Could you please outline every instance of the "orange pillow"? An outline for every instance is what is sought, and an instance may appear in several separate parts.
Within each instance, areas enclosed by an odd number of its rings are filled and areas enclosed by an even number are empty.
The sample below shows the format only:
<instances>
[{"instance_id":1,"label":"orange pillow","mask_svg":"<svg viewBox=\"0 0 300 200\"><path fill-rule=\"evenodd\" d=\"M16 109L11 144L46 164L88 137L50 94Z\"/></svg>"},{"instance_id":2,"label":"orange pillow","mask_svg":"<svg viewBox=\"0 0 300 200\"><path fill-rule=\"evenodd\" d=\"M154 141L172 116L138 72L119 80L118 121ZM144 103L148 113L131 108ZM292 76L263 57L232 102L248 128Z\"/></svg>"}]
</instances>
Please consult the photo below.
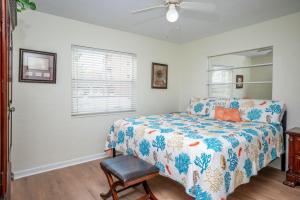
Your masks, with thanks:
<instances>
[{"instance_id":1,"label":"orange pillow","mask_svg":"<svg viewBox=\"0 0 300 200\"><path fill-rule=\"evenodd\" d=\"M222 121L240 122L241 122L240 113L238 109L226 108L220 106L216 106L215 109L215 119Z\"/></svg>"}]
</instances>

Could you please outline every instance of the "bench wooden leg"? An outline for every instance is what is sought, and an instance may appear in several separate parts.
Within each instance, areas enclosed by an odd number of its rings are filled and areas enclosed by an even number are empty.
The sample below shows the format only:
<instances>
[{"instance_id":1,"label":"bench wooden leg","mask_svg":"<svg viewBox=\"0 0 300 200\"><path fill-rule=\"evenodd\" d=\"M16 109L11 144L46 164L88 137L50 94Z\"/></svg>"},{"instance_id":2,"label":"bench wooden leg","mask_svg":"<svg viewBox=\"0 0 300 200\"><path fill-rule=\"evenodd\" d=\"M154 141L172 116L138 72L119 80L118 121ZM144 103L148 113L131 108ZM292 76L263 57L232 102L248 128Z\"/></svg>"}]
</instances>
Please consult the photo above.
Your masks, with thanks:
<instances>
[{"instance_id":1,"label":"bench wooden leg","mask_svg":"<svg viewBox=\"0 0 300 200\"><path fill-rule=\"evenodd\" d=\"M150 196L149 195L145 195L141 197L135 200L150 200Z\"/></svg>"},{"instance_id":2,"label":"bench wooden leg","mask_svg":"<svg viewBox=\"0 0 300 200\"><path fill-rule=\"evenodd\" d=\"M116 189L117 185L118 186L123 184L119 181L115 182L114 183L112 175L109 173L105 171L107 170L103 170L107 178L109 184L110 190L106 193L101 193L100 196L105 200L112 196L113 198L113 200L119 200Z\"/></svg>"},{"instance_id":3,"label":"bench wooden leg","mask_svg":"<svg viewBox=\"0 0 300 200\"><path fill-rule=\"evenodd\" d=\"M105 200L112 196L112 191L113 179L111 175L104 170L103 170L107 178L109 185L110 188L108 192L106 193L100 193L100 196L103 197L101 198Z\"/></svg>"},{"instance_id":4,"label":"bench wooden leg","mask_svg":"<svg viewBox=\"0 0 300 200\"><path fill-rule=\"evenodd\" d=\"M147 195L147 196L146 200L150 199L151 200L157 200L157 199L152 192L147 182L145 181L143 181L143 186L145 191Z\"/></svg>"},{"instance_id":5,"label":"bench wooden leg","mask_svg":"<svg viewBox=\"0 0 300 200\"><path fill-rule=\"evenodd\" d=\"M111 189L106 193L100 193L100 196L103 197L101 198L105 200L108 199L111 195L112 197L112 194Z\"/></svg>"}]
</instances>

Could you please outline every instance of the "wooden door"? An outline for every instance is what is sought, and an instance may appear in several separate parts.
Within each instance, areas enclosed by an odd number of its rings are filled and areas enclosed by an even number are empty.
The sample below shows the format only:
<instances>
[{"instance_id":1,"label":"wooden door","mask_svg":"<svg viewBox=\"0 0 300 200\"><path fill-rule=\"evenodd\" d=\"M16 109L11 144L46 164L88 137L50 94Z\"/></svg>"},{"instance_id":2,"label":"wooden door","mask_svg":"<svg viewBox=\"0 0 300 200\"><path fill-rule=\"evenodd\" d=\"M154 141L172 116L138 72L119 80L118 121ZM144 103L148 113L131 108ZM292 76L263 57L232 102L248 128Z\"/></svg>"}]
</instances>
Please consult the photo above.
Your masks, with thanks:
<instances>
[{"instance_id":1,"label":"wooden door","mask_svg":"<svg viewBox=\"0 0 300 200\"><path fill-rule=\"evenodd\" d=\"M10 132L10 126L11 122L10 103L12 95L11 90L12 77L11 68L12 49L11 46L11 29L10 14L11 12L10 7L9 0L1 0L1 28L0 51L0 76L1 80L0 85L1 85L0 90L0 127L1 134L0 135L0 147L1 152L0 157L0 171L1 175L0 190L0 195L5 199L9 199L10 195Z\"/></svg>"}]
</instances>

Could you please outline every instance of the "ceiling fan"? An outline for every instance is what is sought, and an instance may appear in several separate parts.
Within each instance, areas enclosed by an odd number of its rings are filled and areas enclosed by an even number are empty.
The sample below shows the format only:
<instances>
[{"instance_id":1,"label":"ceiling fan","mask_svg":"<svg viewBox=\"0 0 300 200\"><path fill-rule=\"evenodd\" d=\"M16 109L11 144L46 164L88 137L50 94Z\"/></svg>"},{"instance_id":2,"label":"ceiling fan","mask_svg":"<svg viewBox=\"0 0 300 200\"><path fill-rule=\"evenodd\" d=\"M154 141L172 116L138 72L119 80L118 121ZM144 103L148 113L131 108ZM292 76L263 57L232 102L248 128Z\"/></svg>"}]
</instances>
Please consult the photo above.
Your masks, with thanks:
<instances>
[{"instance_id":1,"label":"ceiling fan","mask_svg":"<svg viewBox=\"0 0 300 200\"><path fill-rule=\"evenodd\" d=\"M179 16L178 9L197 10L197 11L208 12L212 12L216 9L216 5L212 3L197 2L193 2L181 0L163 0L164 3L160 5L157 5L149 7L142 9L132 11L133 14L136 14L146 12L155 9L167 8L168 10L166 14L166 19L170 22L175 22L178 20Z\"/></svg>"}]
</instances>

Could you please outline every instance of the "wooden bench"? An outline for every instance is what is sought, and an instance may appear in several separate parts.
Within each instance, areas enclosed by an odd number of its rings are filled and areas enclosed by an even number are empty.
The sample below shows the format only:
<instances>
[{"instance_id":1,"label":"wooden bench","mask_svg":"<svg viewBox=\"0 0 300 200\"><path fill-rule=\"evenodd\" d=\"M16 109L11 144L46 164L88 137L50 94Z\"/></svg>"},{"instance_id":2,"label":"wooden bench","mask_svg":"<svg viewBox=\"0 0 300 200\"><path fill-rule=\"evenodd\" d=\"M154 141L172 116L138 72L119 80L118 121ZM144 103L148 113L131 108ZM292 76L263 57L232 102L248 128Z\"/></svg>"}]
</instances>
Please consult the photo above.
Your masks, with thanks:
<instances>
[{"instance_id":1,"label":"wooden bench","mask_svg":"<svg viewBox=\"0 0 300 200\"><path fill-rule=\"evenodd\" d=\"M118 193L132 187L142 184L146 193L145 195L139 198L139 200L157 200L147 183L147 180L151 179L159 175L159 169L156 167L138 158L131 156L125 155L127 156L118 156L113 158L107 159L101 162L100 165L105 174L107 178L110 189L107 193L101 193L100 195L104 200L112 196L114 200L119 200ZM124 188L117 190L115 187L121 186ZM114 176L117 180L115 182L113 179Z\"/></svg>"}]
</instances>

